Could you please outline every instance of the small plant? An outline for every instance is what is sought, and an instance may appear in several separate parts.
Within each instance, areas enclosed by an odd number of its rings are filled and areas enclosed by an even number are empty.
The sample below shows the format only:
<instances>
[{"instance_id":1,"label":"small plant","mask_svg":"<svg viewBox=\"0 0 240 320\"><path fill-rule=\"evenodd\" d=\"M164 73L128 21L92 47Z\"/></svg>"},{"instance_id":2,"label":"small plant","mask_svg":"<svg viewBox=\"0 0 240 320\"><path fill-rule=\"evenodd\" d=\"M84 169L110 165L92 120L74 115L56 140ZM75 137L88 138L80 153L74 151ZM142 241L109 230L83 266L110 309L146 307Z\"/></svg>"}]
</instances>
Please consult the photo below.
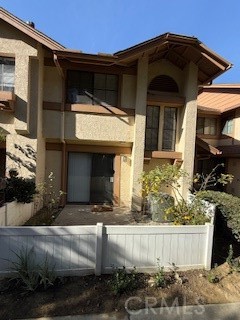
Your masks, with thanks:
<instances>
[{"instance_id":1,"label":"small plant","mask_svg":"<svg viewBox=\"0 0 240 320\"><path fill-rule=\"evenodd\" d=\"M27 249L21 249L18 253L14 252L17 258L17 261L11 262L12 264L12 269L16 272L16 276L12 280L16 279L19 284L23 285L23 288L27 291L35 291L37 288L39 284L39 276L37 272L36 273L37 266L35 262L34 249L33 251L33 247L31 250L27 251Z\"/></svg>"},{"instance_id":2,"label":"small plant","mask_svg":"<svg viewBox=\"0 0 240 320\"><path fill-rule=\"evenodd\" d=\"M214 269L210 270L207 275L207 279L210 283L215 284L219 282L220 280L220 278L218 274L217 273L217 264L215 264Z\"/></svg>"},{"instance_id":3,"label":"small plant","mask_svg":"<svg viewBox=\"0 0 240 320\"><path fill-rule=\"evenodd\" d=\"M43 265L39 266L39 272L38 270L39 276L39 284L43 286L43 287L45 291L48 287L53 286L56 280L56 274L54 270L55 268L55 266L50 267L49 258L48 260L48 255L46 255Z\"/></svg>"},{"instance_id":4,"label":"small plant","mask_svg":"<svg viewBox=\"0 0 240 320\"><path fill-rule=\"evenodd\" d=\"M54 186L55 177L52 171L50 173L46 182L42 183L40 183L37 187L38 192L36 198L36 203L42 202L43 206L47 208L47 213L48 217L52 214L54 210L56 210L59 206L61 198L65 193L63 191L59 190L59 192L56 192Z\"/></svg>"},{"instance_id":5,"label":"small plant","mask_svg":"<svg viewBox=\"0 0 240 320\"><path fill-rule=\"evenodd\" d=\"M55 266L50 267L49 260L47 254L44 261L42 265L37 264L35 258L35 254L33 246L29 251L26 249L22 248L18 253L14 252L16 257L16 261L10 261L12 265L12 270L17 274L11 280L17 280L17 284L23 285L24 290L33 292L41 286L45 290L50 286L54 285L57 278L55 272Z\"/></svg>"},{"instance_id":6,"label":"small plant","mask_svg":"<svg viewBox=\"0 0 240 320\"><path fill-rule=\"evenodd\" d=\"M157 260L157 272L154 277L154 282L157 287L161 287L162 288L166 287L166 279L165 275L164 266L161 266L159 257Z\"/></svg>"},{"instance_id":7,"label":"small plant","mask_svg":"<svg viewBox=\"0 0 240 320\"><path fill-rule=\"evenodd\" d=\"M229 246L228 258L227 256L226 261L228 264L230 269L230 273L235 272L233 271L237 272L240 272L240 259L238 258L234 258L234 254L232 245Z\"/></svg>"},{"instance_id":8,"label":"small plant","mask_svg":"<svg viewBox=\"0 0 240 320\"><path fill-rule=\"evenodd\" d=\"M134 290L137 286L138 283L136 269L134 266L133 270L128 273L124 265L122 269L118 268L114 268L114 270L111 281L110 282L111 289L112 289L115 295L124 293L125 292Z\"/></svg>"}]
</instances>

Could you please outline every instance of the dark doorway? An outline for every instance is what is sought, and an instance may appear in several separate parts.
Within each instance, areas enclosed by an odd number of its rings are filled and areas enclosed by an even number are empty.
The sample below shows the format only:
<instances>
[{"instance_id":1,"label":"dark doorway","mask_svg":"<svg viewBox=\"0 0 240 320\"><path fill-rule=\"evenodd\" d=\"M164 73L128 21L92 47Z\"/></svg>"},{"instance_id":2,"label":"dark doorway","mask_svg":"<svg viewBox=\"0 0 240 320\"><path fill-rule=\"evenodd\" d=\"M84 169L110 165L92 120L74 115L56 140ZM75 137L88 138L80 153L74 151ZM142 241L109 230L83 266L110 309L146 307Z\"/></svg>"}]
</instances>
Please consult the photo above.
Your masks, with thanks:
<instances>
[{"instance_id":1,"label":"dark doorway","mask_svg":"<svg viewBox=\"0 0 240 320\"><path fill-rule=\"evenodd\" d=\"M68 159L68 187L67 196L68 202L88 203L97 204L104 204L102 203L113 204L113 194L114 172L113 165L114 167L114 155L110 154L88 153L78 153L70 152Z\"/></svg>"}]
</instances>

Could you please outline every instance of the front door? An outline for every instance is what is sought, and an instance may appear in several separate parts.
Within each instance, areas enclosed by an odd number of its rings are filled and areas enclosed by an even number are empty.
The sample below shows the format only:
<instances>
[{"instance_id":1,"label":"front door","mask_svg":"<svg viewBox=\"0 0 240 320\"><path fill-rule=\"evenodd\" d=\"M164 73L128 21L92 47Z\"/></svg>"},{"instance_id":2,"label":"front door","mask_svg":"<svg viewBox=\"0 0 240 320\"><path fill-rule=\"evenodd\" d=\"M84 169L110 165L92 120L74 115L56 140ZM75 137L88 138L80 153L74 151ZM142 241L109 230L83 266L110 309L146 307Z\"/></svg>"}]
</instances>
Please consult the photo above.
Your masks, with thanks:
<instances>
[{"instance_id":1,"label":"front door","mask_svg":"<svg viewBox=\"0 0 240 320\"><path fill-rule=\"evenodd\" d=\"M75 153L69 153L68 164L68 187L67 196L68 202L93 203L104 203L113 204L113 193L114 171L113 167L114 163L114 155L109 154L105 154Z\"/></svg>"}]
</instances>

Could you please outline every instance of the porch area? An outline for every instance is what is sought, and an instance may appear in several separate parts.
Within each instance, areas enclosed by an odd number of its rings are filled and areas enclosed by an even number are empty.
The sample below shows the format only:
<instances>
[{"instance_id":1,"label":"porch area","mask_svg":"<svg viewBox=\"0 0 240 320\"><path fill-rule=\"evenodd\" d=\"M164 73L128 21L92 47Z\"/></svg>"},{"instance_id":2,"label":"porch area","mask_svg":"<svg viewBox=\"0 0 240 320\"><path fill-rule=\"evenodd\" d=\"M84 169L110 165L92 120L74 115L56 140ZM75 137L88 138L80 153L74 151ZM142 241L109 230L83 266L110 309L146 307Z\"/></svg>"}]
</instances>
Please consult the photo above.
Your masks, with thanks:
<instances>
[{"instance_id":1,"label":"porch area","mask_svg":"<svg viewBox=\"0 0 240 320\"><path fill-rule=\"evenodd\" d=\"M57 226L83 225L95 225L100 222L104 224L111 225L122 225L133 224L137 223L136 218L137 213L133 213L129 208L125 207L113 207L113 211L109 211L95 212L92 211L94 205L66 205L57 217L52 225Z\"/></svg>"}]
</instances>

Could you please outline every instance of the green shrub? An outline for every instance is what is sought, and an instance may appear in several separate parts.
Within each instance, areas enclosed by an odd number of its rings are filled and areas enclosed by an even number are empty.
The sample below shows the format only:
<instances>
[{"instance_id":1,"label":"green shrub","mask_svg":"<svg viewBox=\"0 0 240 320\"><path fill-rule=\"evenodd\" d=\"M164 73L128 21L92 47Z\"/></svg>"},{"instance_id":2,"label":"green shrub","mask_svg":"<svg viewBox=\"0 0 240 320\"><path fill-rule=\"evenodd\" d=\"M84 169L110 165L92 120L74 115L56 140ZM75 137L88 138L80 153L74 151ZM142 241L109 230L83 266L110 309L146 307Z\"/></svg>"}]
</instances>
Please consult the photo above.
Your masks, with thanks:
<instances>
[{"instance_id":1,"label":"green shrub","mask_svg":"<svg viewBox=\"0 0 240 320\"><path fill-rule=\"evenodd\" d=\"M33 197L36 192L36 187L35 182L29 179L26 179L22 177L13 176L10 178L6 179L5 198L6 202L10 202L15 200L18 202L25 203L29 203L33 201Z\"/></svg>"},{"instance_id":2,"label":"green shrub","mask_svg":"<svg viewBox=\"0 0 240 320\"><path fill-rule=\"evenodd\" d=\"M110 283L111 288L116 295L119 294L133 290L137 287L138 282L136 270L135 266L134 269L130 272L128 273L125 267L124 265L122 269L118 268L115 268Z\"/></svg>"},{"instance_id":3,"label":"green shrub","mask_svg":"<svg viewBox=\"0 0 240 320\"><path fill-rule=\"evenodd\" d=\"M202 205L201 201L195 200L193 202L189 203L183 199L180 199L177 204L165 210L165 218L167 221L171 221L176 225L204 225L205 223L210 221L210 218L205 214L203 205Z\"/></svg>"},{"instance_id":4,"label":"green shrub","mask_svg":"<svg viewBox=\"0 0 240 320\"><path fill-rule=\"evenodd\" d=\"M213 203L216 204L217 208L218 208L225 219L227 223L227 226L231 229L232 233L237 240L240 241L240 198L223 192L216 191L212 191L208 190L210 191L203 191L196 194L199 199L203 199Z\"/></svg>"}]
</instances>

